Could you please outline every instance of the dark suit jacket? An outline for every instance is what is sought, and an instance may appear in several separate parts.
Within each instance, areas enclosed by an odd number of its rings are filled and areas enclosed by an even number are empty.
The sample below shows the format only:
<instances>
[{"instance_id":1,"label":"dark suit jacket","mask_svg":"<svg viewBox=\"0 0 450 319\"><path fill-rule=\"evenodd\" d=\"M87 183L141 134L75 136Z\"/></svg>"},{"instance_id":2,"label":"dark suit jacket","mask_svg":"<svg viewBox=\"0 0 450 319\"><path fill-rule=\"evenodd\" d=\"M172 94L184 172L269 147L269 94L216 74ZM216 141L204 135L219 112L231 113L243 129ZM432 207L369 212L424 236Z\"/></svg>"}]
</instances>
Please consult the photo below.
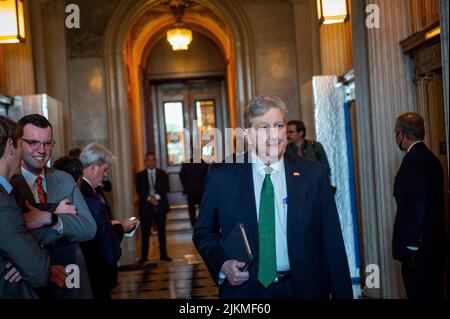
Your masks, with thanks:
<instances>
[{"instance_id":1,"label":"dark suit jacket","mask_svg":"<svg viewBox=\"0 0 450 319\"><path fill-rule=\"evenodd\" d=\"M0 184L0 299L11 299L38 298L37 294L32 287L37 287L46 285L50 275L50 260L46 252L32 236L28 230L22 215L20 209ZM19 271L22 276L22 280L17 283L10 283L3 279L8 271L5 266L8 262L14 265Z\"/></svg>"},{"instance_id":2,"label":"dark suit jacket","mask_svg":"<svg viewBox=\"0 0 450 319\"><path fill-rule=\"evenodd\" d=\"M111 224L112 214L111 209L102 190L98 186L95 191L84 179L82 179L81 186L81 192L86 200L88 198L95 200L101 205L101 209L106 213L105 218L107 218ZM113 230L119 243L119 245L122 240L124 235L124 231L123 227L119 224L112 225ZM103 197L104 204L102 201L99 196ZM97 193L97 190L101 191L103 193ZM97 217L93 214L94 219ZM96 219L96 223L98 227L98 223ZM97 231L96 236L99 235ZM92 214L92 209L91 212Z\"/></svg>"},{"instance_id":3,"label":"dark suit jacket","mask_svg":"<svg viewBox=\"0 0 450 319\"><path fill-rule=\"evenodd\" d=\"M204 190L204 185L209 165L203 161L200 163L183 163L179 175L180 179L184 188L183 193L188 195L201 196Z\"/></svg>"},{"instance_id":4,"label":"dark suit jacket","mask_svg":"<svg viewBox=\"0 0 450 319\"><path fill-rule=\"evenodd\" d=\"M155 188L156 194L162 196L156 208L158 213L165 213L169 211L169 206L167 198L167 194L169 191L169 183L168 176L165 171L160 169L156 168L155 179ZM146 200L149 194L149 188L148 174L147 169L145 169L138 173L136 181L136 190L138 194L139 198L139 214L142 215L142 212L149 211L147 210L152 209L152 205Z\"/></svg>"},{"instance_id":5,"label":"dark suit jacket","mask_svg":"<svg viewBox=\"0 0 450 319\"><path fill-rule=\"evenodd\" d=\"M445 232L444 214L445 206L443 179L443 170L440 162L424 143L418 143L404 156L399 170L395 179L394 190L394 195L397 205L397 213L395 219L393 235L393 258L402 261L407 255L407 246L415 246L427 256L442 256L448 252L448 244Z\"/></svg>"},{"instance_id":6,"label":"dark suit jacket","mask_svg":"<svg viewBox=\"0 0 450 319\"><path fill-rule=\"evenodd\" d=\"M347 258L343 241L338 215L327 172L323 165L285 153L284 159L288 198L287 229L288 252L295 297L300 298L344 298L353 298ZM214 280L218 283L219 273L222 265L227 260L222 245L222 240L227 237L236 223L243 223L248 232L249 243L255 259L249 267L250 279L241 286L233 287L226 281L219 286L221 298L252 298L252 291L257 283L259 250L258 229L252 170L252 164L245 162L241 164L213 164L210 168L197 222L194 230L193 241L205 262Z\"/></svg>"},{"instance_id":7,"label":"dark suit jacket","mask_svg":"<svg viewBox=\"0 0 450 319\"><path fill-rule=\"evenodd\" d=\"M121 255L121 251L120 242L123 237L123 227L117 224L117 235L114 230L109 216L103 204L95 198L95 193L87 182L83 180L81 190L84 196L87 204L97 225L97 231L94 239L81 243L81 247L85 258L90 281L95 299L109 299L111 290L116 286L118 272L117 263Z\"/></svg>"}]
</instances>

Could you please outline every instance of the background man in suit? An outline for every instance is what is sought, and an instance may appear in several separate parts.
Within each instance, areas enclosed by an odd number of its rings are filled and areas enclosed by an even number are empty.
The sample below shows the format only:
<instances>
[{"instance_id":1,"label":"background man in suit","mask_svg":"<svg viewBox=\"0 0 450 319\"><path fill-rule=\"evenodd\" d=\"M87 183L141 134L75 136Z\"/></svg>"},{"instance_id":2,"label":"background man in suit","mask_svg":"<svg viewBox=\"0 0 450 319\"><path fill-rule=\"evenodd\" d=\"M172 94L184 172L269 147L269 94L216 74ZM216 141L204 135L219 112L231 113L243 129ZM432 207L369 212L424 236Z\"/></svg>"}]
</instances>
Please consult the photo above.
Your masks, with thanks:
<instances>
[{"instance_id":1,"label":"background man in suit","mask_svg":"<svg viewBox=\"0 0 450 319\"><path fill-rule=\"evenodd\" d=\"M21 152L20 147L22 133L20 125L0 115L0 299L38 298L32 287L45 286L50 276L50 262L47 253L34 239L27 228L20 209L12 197L12 186L9 182L13 175L20 173Z\"/></svg>"},{"instance_id":2,"label":"background man in suit","mask_svg":"<svg viewBox=\"0 0 450 319\"><path fill-rule=\"evenodd\" d=\"M120 243L123 237L124 231L123 227L119 223L114 229L109 215L101 202L96 197L92 187L101 179L100 175L95 178L91 178L94 184L90 184L90 180L82 180L84 168L82 162L77 158L65 156L55 161L54 168L67 172L74 178L79 188L84 188L86 194L82 191L85 200L97 224L97 230L95 238L92 240L80 243L86 260L87 267L92 288L95 299L110 299L111 290L116 286L117 280L117 263L121 255L121 250ZM107 158L105 161L112 162L112 155L105 149L101 148L99 154L103 155ZM91 159L91 156L83 156ZM88 184L82 186L82 182ZM89 144L93 146L98 144Z\"/></svg>"},{"instance_id":3,"label":"background man in suit","mask_svg":"<svg viewBox=\"0 0 450 319\"><path fill-rule=\"evenodd\" d=\"M25 214L28 227L35 230L39 243L49 247L53 265L77 264L80 269L80 288L74 289L66 289L62 283L55 282L56 286L52 285L48 292L52 298L88 298L92 296L84 259L78 242L89 240L95 236L96 224L83 198L72 177L64 172L50 169L46 167L51 155L55 142L52 138L52 127L46 118L38 114L33 114L22 117L19 121L23 128L23 132L21 149L22 153L22 173L13 177L12 183L16 200L22 208L26 200L31 203L58 203L64 199L74 205L67 205L67 209L73 210L73 214L57 214L51 223L47 223L48 215L39 213Z\"/></svg>"},{"instance_id":4,"label":"background man in suit","mask_svg":"<svg viewBox=\"0 0 450 319\"><path fill-rule=\"evenodd\" d=\"M189 216L190 218L191 226L194 227L196 219L196 205L199 205L201 201L204 189L204 185L209 165L202 160L200 163L193 163L193 158L188 162L183 162L179 175L181 182L183 186L183 193L187 196Z\"/></svg>"},{"instance_id":5,"label":"background man in suit","mask_svg":"<svg viewBox=\"0 0 450 319\"><path fill-rule=\"evenodd\" d=\"M425 135L423 118L417 113L404 113L397 118L395 127L396 141L400 149L406 153L403 159L395 180L394 189L394 195L397 205L393 236L393 257L402 262L402 274L408 297L413 299L422 298L443 298L444 268L445 256L448 252L448 242L445 232L444 213L445 205L443 181L443 170L440 162L436 157L426 146L422 141Z\"/></svg>"},{"instance_id":6,"label":"background man in suit","mask_svg":"<svg viewBox=\"0 0 450 319\"><path fill-rule=\"evenodd\" d=\"M324 149L321 143L319 142L306 139L306 128L303 122L296 120L292 120L287 123L287 136L289 143L287 147L287 151L298 155L298 156L307 158L311 160L317 161L321 163L326 166L330 173L330 169L328 159Z\"/></svg>"},{"instance_id":7,"label":"background man in suit","mask_svg":"<svg viewBox=\"0 0 450 319\"><path fill-rule=\"evenodd\" d=\"M162 170L156 167L156 158L154 153L150 152L146 154L146 169L138 173L136 183L136 190L139 197L139 210L141 225L142 244L141 249L141 256L140 263L144 264L147 260L152 219L155 219L158 234L160 254L160 260L171 261L171 257L168 256L166 246L166 215L169 210L169 205L166 195L169 190L169 186L168 175Z\"/></svg>"},{"instance_id":8,"label":"background man in suit","mask_svg":"<svg viewBox=\"0 0 450 319\"><path fill-rule=\"evenodd\" d=\"M251 101L244 114L245 127L250 149L249 153L237 157L234 163L223 163L210 166L206 187L193 237L194 242L215 281L219 286L219 297L227 298L352 298L352 291L347 260L338 216L326 169L322 165L285 153L286 143L286 119L287 107L281 99L269 96L256 98ZM242 223L246 229L248 241L253 254L253 261L245 272L243 262L231 259L227 256L222 244L237 223Z\"/></svg>"}]
</instances>

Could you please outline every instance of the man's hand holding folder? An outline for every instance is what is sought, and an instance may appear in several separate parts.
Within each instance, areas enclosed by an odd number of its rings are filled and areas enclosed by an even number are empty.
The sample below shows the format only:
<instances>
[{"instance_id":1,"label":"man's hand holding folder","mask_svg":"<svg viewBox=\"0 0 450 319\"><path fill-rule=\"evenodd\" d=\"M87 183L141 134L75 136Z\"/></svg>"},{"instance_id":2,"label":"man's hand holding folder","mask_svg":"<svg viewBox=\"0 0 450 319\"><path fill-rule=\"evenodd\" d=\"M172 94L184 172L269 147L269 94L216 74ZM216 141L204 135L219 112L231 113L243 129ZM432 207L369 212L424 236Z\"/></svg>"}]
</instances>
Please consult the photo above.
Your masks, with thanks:
<instances>
[{"instance_id":1,"label":"man's hand holding folder","mask_svg":"<svg viewBox=\"0 0 450 319\"><path fill-rule=\"evenodd\" d=\"M223 247L228 258L222 266L221 270L225 275L230 284L234 286L242 284L249 279L249 274L247 270L253 260L253 256L248 242L246 233L243 224L239 223L236 224L231 232L224 242Z\"/></svg>"}]
</instances>

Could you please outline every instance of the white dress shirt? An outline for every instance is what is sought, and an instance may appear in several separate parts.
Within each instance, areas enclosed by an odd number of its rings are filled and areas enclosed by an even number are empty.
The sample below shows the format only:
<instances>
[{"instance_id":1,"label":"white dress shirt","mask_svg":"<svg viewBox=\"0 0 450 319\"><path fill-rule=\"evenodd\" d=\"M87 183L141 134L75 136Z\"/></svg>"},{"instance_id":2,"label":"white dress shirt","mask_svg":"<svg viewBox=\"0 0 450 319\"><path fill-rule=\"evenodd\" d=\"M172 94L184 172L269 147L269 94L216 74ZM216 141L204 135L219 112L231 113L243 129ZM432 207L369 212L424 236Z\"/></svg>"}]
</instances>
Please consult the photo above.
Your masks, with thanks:
<instances>
[{"instance_id":1,"label":"white dress shirt","mask_svg":"<svg viewBox=\"0 0 450 319\"><path fill-rule=\"evenodd\" d=\"M147 169L147 172L149 184L149 194L147 200L149 200L151 196L156 196L154 197L158 200L162 199L160 195L156 193L156 168L154 169Z\"/></svg>"},{"instance_id":2,"label":"white dress shirt","mask_svg":"<svg viewBox=\"0 0 450 319\"><path fill-rule=\"evenodd\" d=\"M274 188L275 202L275 222L276 244L276 251L277 271L286 271L290 270L289 258L288 257L287 235L286 231L287 227L287 191L285 170L283 157L279 161L270 165L273 170L271 174L271 180ZM265 168L267 167L259 158L255 153L251 152L252 160L252 165L254 188L255 199L257 214L258 223L259 221L259 211L261 191L265 177Z\"/></svg>"}]
</instances>

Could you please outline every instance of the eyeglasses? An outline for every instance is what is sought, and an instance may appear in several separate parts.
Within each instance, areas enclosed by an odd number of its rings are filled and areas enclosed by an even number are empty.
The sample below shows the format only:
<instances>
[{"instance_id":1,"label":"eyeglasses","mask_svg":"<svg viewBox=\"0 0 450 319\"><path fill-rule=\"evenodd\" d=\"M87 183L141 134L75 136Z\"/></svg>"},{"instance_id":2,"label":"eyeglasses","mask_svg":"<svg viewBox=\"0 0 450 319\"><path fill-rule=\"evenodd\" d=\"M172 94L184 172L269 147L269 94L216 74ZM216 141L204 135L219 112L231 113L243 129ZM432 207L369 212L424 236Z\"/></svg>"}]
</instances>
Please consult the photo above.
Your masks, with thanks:
<instances>
[{"instance_id":1,"label":"eyeglasses","mask_svg":"<svg viewBox=\"0 0 450 319\"><path fill-rule=\"evenodd\" d=\"M39 149L41 145L42 145L45 150L51 150L54 146L57 143L53 140L45 141L30 140L22 138L22 140L29 144L32 149L35 150Z\"/></svg>"}]
</instances>

